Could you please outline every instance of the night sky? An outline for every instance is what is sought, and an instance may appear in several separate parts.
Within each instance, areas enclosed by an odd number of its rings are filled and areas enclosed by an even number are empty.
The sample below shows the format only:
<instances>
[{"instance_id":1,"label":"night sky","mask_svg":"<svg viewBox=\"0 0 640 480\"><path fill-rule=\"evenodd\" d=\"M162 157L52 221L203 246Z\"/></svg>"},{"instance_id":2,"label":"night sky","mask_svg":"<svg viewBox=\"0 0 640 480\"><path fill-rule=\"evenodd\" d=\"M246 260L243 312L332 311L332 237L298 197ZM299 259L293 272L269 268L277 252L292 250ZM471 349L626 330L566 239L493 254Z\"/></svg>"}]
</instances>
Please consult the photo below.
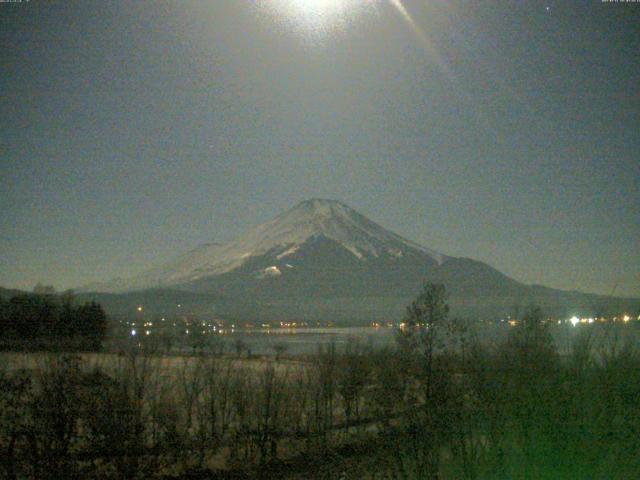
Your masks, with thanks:
<instances>
[{"instance_id":1,"label":"night sky","mask_svg":"<svg viewBox=\"0 0 640 480\"><path fill-rule=\"evenodd\" d=\"M0 286L31 289L38 281L64 289L139 272L207 241L227 241L305 199L315 197L339 199L394 232L443 253L480 259L522 282L608 294L640 296L640 5L589 1L317 0L105 1L25 1L0 4Z\"/></svg>"}]
</instances>

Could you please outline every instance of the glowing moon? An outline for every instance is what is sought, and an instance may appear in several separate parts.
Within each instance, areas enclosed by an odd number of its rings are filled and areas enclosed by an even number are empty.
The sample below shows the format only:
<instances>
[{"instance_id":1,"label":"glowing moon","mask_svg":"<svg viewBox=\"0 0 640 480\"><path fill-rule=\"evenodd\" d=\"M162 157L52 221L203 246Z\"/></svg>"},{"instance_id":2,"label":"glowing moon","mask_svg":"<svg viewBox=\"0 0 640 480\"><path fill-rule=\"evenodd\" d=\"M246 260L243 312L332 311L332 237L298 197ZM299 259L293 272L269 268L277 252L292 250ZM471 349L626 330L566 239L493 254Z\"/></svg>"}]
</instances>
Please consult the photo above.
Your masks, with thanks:
<instances>
[{"instance_id":1,"label":"glowing moon","mask_svg":"<svg viewBox=\"0 0 640 480\"><path fill-rule=\"evenodd\" d=\"M266 12L278 22L282 22L297 32L304 38L316 43L316 41L354 24L357 20L366 18L367 14L372 13L379 16L381 12L380 7L386 5L396 11L411 30L418 41L427 51L438 65L447 75L451 76L451 72L438 51L436 44L427 33L416 21L410 12L405 6L404 0L256 0L254 4L261 12Z\"/></svg>"},{"instance_id":2,"label":"glowing moon","mask_svg":"<svg viewBox=\"0 0 640 480\"><path fill-rule=\"evenodd\" d=\"M356 19L359 14L367 7L375 7L379 0L267 0L256 3L297 29L301 29L307 33L314 32L318 33L327 32L343 26L347 23Z\"/></svg>"},{"instance_id":3,"label":"glowing moon","mask_svg":"<svg viewBox=\"0 0 640 480\"><path fill-rule=\"evenodd\" d=\"M323 16L340 14L343 9L349 4L348 0L286 0L286 1L291 9L302 14L313 16Z\"/></svg>"}]
</instances>

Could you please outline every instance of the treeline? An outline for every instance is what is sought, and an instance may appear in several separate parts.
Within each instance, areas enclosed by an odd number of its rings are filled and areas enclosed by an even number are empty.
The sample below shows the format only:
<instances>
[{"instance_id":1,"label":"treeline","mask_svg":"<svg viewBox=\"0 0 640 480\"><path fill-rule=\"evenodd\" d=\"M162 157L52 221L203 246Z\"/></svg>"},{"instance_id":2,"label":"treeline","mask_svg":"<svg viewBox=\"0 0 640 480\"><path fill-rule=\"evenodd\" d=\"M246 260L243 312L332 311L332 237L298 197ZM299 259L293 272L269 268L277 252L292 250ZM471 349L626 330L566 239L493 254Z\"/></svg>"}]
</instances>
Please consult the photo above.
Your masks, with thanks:
<instances>
[{"instance_id":1,"label":"treeline","mask_svg":"<svg viewBox=\"0 0 640 480\"><path fill-rule=\"evenodd\" d=\"M532 309L513 327L507 340L490 348L477 342L470 325L450 318L443 287L430 284L409 308L395 348L374 350L354 340L342 349L327 347L301 362L249 361L214 355L166 358L150 344L92 364L70 357L52 356L38 371L0 371L0 478L225 478L219 469L238 478L498 479L583 478L627 479L640 477L640 352L618 335L625 326L586 325L566 359L559 356L540 310Z\"/></svg>"},{"instance_id":2,"label":"treeline","mask_svg":"<svg viewBox=\"0 0 640 480\"><path fill-rule=\"evenodd\" d=\"M94 302L77 305L71 292L59 295L51 293L26 293L14 296L8 300L0 299L0 344L4 349L21 348L54 348L66 345L76 348L99 350L106 333L107 325L106 314L100 305Z\"/></svg>"}]
</instances>

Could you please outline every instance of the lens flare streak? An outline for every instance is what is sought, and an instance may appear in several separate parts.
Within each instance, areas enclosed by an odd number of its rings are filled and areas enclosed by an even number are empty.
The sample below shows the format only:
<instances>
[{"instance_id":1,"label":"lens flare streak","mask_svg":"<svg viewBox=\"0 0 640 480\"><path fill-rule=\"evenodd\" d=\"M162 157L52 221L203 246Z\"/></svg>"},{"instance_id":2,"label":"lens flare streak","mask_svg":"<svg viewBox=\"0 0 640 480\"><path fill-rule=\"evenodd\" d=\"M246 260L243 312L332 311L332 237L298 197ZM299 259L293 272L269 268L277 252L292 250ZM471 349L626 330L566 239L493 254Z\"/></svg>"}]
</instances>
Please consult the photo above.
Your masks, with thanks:
<instances>
[{"instance_id":1,"label":"lens flare streak","mask_svg":"<svg viewBox=\"0 0 640 480\"><path fill-rule=\"evenodd\" d=\"M451 76L451 72L442 57L439 53L434 43L430 39L423 29L419 26L402 2L402 0L389 0L389 2L399 13L411 29L419 41L432 57L440 68L448 75Z\"/></svg>"}]
</instances>

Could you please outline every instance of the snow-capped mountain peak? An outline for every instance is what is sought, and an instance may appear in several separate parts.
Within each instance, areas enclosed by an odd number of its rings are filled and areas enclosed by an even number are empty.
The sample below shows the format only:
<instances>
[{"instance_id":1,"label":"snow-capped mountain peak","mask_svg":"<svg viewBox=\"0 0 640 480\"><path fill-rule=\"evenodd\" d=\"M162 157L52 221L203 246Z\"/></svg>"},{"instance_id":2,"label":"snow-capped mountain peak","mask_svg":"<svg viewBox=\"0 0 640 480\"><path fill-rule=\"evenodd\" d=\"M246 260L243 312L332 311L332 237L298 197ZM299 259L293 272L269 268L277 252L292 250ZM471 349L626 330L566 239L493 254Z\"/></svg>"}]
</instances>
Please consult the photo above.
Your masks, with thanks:
<instances>
[{"instance_id":1,"label":"snow-capped mountain peak","mask_svg":"<svg viewBox=\"0 0 640 480\"><path fill-rule=\"evenodd\" d=\"M205 315L218 314L243 320L281 320L285 318L312 320L340 319L345 322L399 319L407 302L417 294L426 281L445 284L461 311L490 318L503 314L514 304L533 303L537 297L545 306L557 305L561 311L573 310L583 299L581 294L525 285L507 276L488 265L471 259L444 256L407 240L384 228L342 203L332 200L315 199L305 201L226 244L203 244L165 264L134 277L89 286L93 292L132 292L141 289L144 298L154 299L164 312L171 308L167 302L186 292L197 297L185 312L197 309ZM118 304L137 302L126 295L112 300L110 296L102 297Z\"/></svg>"},{"instance_id":2,"label":"snow-capped mountain peak","mask_svg":"<svg viewBox=\"0 0 640 480\"><path fill-rule=\"evenodd\" d=\"M269 254L277 261L286 261L312 240L324 238L334 242L347 251L358 261L364 262L381 257L398 259L411 255L427 256L441 264L444 256L403 238L377 224L339 201L323 199L311 199L300 203L269 221L247 232L228 244L204 244L164 265L150 270L135 278L120 284L118 290L125 290L182 284L232 271L254 258ZM266 273L271 275L277 272L273 269Z\"/></svg>"},{"instance_id":3,"label":"snow-capped mountain peak","mask_svg":"<svg viewBox=\"0 0 640 480\"><path fill-rule=\"evenodd\" d=\"M442 256L435 252L407 240L385 229L339 201L323 199L310 199L302 202L251 232L243 239L252 245L248 246L254 254L267 251L279 245L287 245L292 254L303 242L314 236L323 236L340 244L360 260L369 256L377 257L385 253L400 258L407 249L418 250L429 255L441 264ZM284 251L279 258L286 256Z\"/></svg>"}]
</instances>

